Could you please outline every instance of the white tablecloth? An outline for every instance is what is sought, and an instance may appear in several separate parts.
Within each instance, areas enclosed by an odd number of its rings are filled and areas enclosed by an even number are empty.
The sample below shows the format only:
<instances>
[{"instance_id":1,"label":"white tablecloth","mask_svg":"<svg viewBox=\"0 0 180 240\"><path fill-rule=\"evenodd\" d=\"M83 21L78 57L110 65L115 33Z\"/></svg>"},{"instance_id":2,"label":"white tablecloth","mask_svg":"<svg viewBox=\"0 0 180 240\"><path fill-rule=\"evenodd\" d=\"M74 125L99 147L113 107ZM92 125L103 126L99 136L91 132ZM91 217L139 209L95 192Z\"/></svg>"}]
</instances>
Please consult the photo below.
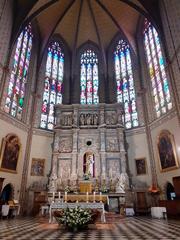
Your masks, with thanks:
<instances>
[{"instance_id":1,"label":"white tablecloth","mask_svg":"<svg viewBox=\"0 0 180 240\"><path fill-rule=\"evenodd\" d=\"M135 214L134 209L132 208L126 208L125 210L126 216L134 216Z\"/></svg>"},{"instance_id":2,"label":"white tablecloth","mask_svg":"<svg viewBox=\"0 0 180 240\"><path fill-rule=\"evenodd\" d=\"M49 223L53 222L52 221L52 217L53 213L52 215L53 210L64 209L68 208L72 208L79 207L85 209L97 209L101 211L101 220L102 222L106 222L105 215L104 204L102 203L86 203L82 202L78 203L61 203L53 202L55 203L51 203L49 211Z\"/></svg>"},{"instance_id":3,"label":"white tablecloth","mask_svg":"<svg viewBox=\"0 0 180 240\"><path fill-rule=\"evenodd\" d=\"M160 218L158 219L162 218L166 218L166 208L164 207L151 207L151 216L155 218Z\"/></svg>"}]
</instances>

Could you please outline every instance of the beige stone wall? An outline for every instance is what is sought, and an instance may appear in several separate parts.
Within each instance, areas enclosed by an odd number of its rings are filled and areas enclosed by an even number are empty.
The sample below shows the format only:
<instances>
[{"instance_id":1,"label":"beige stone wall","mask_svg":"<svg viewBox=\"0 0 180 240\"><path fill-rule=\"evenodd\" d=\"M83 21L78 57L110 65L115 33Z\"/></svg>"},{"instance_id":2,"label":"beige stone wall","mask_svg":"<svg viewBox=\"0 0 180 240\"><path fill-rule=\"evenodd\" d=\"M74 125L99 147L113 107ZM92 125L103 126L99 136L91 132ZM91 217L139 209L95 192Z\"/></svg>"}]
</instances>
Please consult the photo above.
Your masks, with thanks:
<instances>
[{"instance_id":1,"label":"beige stone wall","mask_svg":"<svg viewBox=\"0 0 180 240\"><path fill-rule=\"evenodd\" d=\"M147 139L146 135L145 130L138 133L128 133L127 137L126 138L128 145L128 162L130 173L131 175L132 173L132 182L133 186L136 186L136 188L140 188L146 186L144 185L150 186L151 184L151 174L150 161L149 156ZM145 158L146 164L146 174L144 175L137 175L136 168L136 164L135 159L139 159L140 158Z\"/></svg>"},{"instance_id":2,"label":"beige stone wall","mask_svg":"<svg viewBox=\"0 0 180 240\"><path fill-rule=\"evenodd\" d=\"M153 144L153 148L154 152L156 169L158 182L161 187L166 186L164 185L168 182L171 182L172 184L172 178L175 176L179 176L180 174L180 170L179 168L177 169L165 172L161 172L159 162L157 148L157 138L160 132L165 129L167 130L174 135L175 144L176 148L176 151L179 162L180 164L180 130L178 125L178 121L176 116L175 116L171 119L167 120L163 122L160 122L159 126L156 126L151 132Z\"/></svg>"},{"instance_id":3,"label":"beige stone wall","mask_svg":"<svg viewBox=\"0 0 180 240\"><path fill-rule=\"evenodd\" d=\"M22 175L24 160L26 144L27 136L27 132L24 130L20 129L20 128L15 126L15 124L9 123L6 121L0 119L0 141L2 145L2 140L7 134L12 133L16 134L19 138L21 143L21 147L20 154L17 166L17 173L11 173L0 171L0 176L4 178L5 178L3 185L3 188L6 184L11 183L14 187L14 194L15 194L14 198L17 199L19 198L19 194L21 183Z\"/></svg>"},{"instance_id":4,"label":"beige stone wall","mask_svg":"<svg viewBox=\"0 0 180 240\"><path fill-rule=\"evenodd\" d=\"M168 52L169 58L174 74L174 79L176 84L176 88L178 93L179 99L180 97L180 82L179 78L180 74L180 68L179 70L180 64L180 14L180 1L178 0L163 0L160 5L162 22L163 24L163 29L165 34L166 44ZM177 55L177 59L175 53L175 51Z\"/></svg>"},{"instance_id":5,"label":"beige stone wall","mask_svg":"<svg viewBox=\"0 0 180 240\"><path fill-rule=\"evenodd\" d=\"M37 133L33 135L32 140L31 150L30 157L28 173L28 182L27 186L29 187L34 182L38 182L43 184L47 184L47 179L48 181L47 175L49 174L51 166L51 164L52 150L51 145L53 141L53 137L52 134L41 135ZM36 158L45 159L45 163L44 176L31 176L31 172L32 158Z\"/></svg>"}]
</instances>

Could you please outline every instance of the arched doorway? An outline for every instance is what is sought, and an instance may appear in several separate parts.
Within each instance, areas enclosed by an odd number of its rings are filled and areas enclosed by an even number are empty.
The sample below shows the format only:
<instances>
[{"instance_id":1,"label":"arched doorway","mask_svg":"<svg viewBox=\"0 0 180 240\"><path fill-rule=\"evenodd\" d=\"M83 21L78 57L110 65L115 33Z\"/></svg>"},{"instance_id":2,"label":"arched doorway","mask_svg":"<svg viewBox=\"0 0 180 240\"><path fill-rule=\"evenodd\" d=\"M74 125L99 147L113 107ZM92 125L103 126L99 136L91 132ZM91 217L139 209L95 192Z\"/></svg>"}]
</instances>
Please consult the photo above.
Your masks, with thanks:
<instances>
[{"instance_id":1,"label":"arched doorway","mask_svg":"<svg viewBox=\"0 0 180 240\"><path fill-rule=\"evenodd\" d=\"M10 183L6 185L3 189L1 194L0 199L2 203L8 203L8 201L13 199L13 192L14 192L12 184L10 184Z\"/></svg>"},{"instance_id":2,"label":"arched doorway","mask_svg":"<svg viewBox=\"0 0 180 240\"><path fill-rule=\"evenodd\" d=\"M84 175L88 175L90 177L95 177L95 158L93 153L91 152L87 152L84 154L83 161L83 171Z\"/></svg>"}]
</instances>

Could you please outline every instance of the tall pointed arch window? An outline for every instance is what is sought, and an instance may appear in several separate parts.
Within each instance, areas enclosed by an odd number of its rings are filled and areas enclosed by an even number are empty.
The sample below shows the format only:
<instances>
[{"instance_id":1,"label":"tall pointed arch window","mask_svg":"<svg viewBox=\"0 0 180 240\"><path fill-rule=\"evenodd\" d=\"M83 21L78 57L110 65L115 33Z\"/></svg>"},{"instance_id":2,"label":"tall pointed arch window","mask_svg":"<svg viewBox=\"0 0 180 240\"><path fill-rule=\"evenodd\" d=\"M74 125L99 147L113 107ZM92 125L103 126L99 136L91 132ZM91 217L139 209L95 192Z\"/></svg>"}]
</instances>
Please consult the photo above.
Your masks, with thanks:
<instances>
[{"instance_id":1,"label":"tall pointed arch window","mask_svg":"<svg viewBox=\"0 0 180 240\"><path fill-rule=\"evenodd\" d=\"M115 75L117 86L117 102L122 103L123 103L124 107L124 122L126 129L128 129L139 126L138 125L138 117L136 103L136 99L134 86L134 82L132 69L132 65L129 45L123 40L119 40L114 52Z\"/></svg>"},{"instance_id":2,"label":"tall pointed arch window","mask_svg":"<svg viewBox=\"0 0 180 240\"><path fill-rule=\"evenodd\" d=\"M165 113L172 108L172 104L169 87L168 81L165 69L165 64L160 43L160 40L158 34L156 30L150 22L146 19L145 18L144 29L144 44L147 62L147 64L149 69L149 73L151 81L152 90L152 94L154 101L154 106L156 113L157 117L159 117L163 114Z\"/></svg>"},{"instance_id":3,"label":"tall pointed arch window","mask_svg":"<svg viewBox=\"0 0 180 240\"><path fill-rule=\"evenodd\" d=\"M64 54L61 48L59 43L55 41L48 48L47 60L46 65L45 75L44 86L43 101L41 113L41 118L40 127L45 129L52 130L54 125L54 105L57 104L61 104L62 102L62 86L64 74Z\"/></svg>"},{"instance_id":4,"label":"tall pointed arch window","mask_svg":"<svg viewBox=\"0 0 180 240\"><path fill-rule=\"evenodd\" d=\"M81 55L80 64L81 62L80 79L80 84L81 88L80 101L81 104L97 104L99 103L98 88L99 84L98 69L98 58L96 53L90 49L88 49Z\"/></svg>"},{"instance_id":5,"label":"tall pointed arch window","mask_svg":"<svg viewBox=\"0 0 180 240\"><path fill-rule=\"evenodd\" d=\"M7 95L6 97L4 110L8 113L20 120L22 119L23 108L24 106L25 94L27 79L28 71L30 60L32 45L32 40L33 36L32 33L31 24L27 25L29 26L26 26L19 36L17 40L17 43L13 60L13 65L7 90Z\"/></svg>"}]
</instances>

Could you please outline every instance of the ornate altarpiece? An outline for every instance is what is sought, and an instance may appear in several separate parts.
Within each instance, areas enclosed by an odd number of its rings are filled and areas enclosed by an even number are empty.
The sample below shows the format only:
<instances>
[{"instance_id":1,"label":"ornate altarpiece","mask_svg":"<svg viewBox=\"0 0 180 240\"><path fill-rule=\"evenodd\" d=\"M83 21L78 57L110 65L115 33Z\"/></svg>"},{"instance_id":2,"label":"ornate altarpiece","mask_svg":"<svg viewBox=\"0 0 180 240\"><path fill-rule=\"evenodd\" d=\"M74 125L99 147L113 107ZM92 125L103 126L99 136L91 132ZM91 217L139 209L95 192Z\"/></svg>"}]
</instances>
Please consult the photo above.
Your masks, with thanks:
<instances>
[{"instance_id":1,"label":"ornate altarpiece","mask_svg":"<svg viewBox=\"0 0 180 240\"><path fill-rule=\"evenodd\" d=\"M57 191L57 183L68 181L68 179L76 181L78 178L82 179L84 174L84 158L89 155L93 156L93 168L92 178L109 178L114 179L119 177L121 173L126 175L126 161L124 145L124 129L122 121L122 115L123 111L122 104L115 104L81 105L80 104L66 105L60 104L55 106L56 125L54 128L54 136L53 151L49 189L51 191Z\"/></svg>"}]
</instances>

